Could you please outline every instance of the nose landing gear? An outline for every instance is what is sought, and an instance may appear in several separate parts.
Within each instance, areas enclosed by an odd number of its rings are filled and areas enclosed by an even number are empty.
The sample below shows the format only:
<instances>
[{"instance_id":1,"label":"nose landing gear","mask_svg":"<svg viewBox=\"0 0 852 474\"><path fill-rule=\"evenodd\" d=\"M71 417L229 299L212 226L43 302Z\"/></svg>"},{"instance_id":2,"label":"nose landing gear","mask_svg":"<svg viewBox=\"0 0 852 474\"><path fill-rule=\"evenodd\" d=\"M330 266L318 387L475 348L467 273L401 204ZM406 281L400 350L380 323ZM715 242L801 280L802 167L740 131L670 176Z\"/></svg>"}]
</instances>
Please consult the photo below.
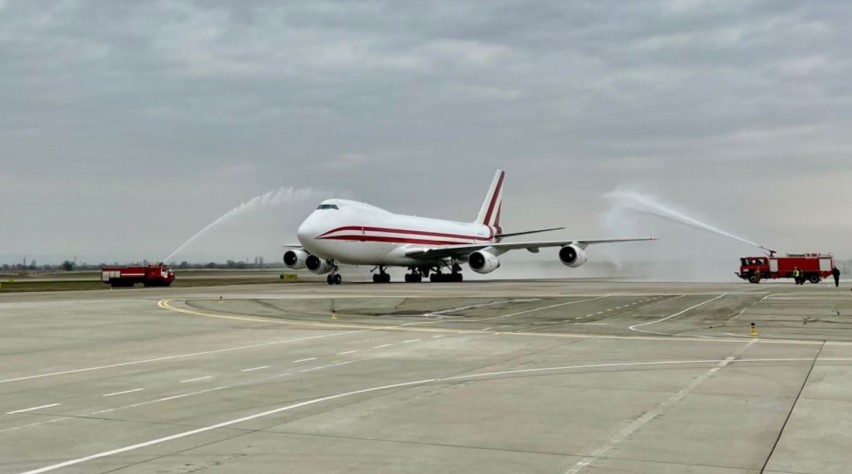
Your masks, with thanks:
<instances>
[{"instance_id":1,"label":"nose landing gear","mask_svg":"<svg viewBox=\"0 0 852 474\"><path fill-rule=\"evenodd\" d=\"M334 265L332 271L327 277L327 283L330 285L340 285L342 282L342 276L338 273L338 269L337 265Z\"/></svg>"}]
</instances>

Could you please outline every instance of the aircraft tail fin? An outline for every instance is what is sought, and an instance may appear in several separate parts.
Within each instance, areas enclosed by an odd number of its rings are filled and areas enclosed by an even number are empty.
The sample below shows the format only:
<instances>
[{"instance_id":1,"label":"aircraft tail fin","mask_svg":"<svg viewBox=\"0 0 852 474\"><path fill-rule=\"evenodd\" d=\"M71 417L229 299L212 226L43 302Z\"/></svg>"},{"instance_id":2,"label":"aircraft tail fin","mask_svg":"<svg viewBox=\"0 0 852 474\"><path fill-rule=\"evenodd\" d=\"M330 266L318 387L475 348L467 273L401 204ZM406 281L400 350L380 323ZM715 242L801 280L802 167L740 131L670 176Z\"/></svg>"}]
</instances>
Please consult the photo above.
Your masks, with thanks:
<instances>
[{"instance_id":1,"label":"aircraft tail fin","mask_svg":"<svg viewBox=\"0 0 852 474\"><path fill-rule=\"evenodd\" d=\"M505 171L498 169L494 177L488 192L477 217L475 223L478 224L499 227L500 223L500 217L502 206L502 193L505 175Z\"/></svg>"}]
</instances>

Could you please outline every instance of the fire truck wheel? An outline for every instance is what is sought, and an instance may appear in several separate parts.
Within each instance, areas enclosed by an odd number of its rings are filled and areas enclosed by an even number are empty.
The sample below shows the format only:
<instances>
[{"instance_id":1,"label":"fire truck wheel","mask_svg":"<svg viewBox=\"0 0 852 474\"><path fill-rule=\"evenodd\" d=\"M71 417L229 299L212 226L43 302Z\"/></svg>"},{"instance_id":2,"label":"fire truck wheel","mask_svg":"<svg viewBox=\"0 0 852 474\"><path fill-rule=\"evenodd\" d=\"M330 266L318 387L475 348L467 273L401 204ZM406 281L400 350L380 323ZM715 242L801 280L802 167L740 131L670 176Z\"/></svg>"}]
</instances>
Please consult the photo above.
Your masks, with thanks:
<instances>
[{"instance_id":1,"label":"fire truck wheel","mask_svg":"<svg viewBox=\"0 0 852 474\"><path fill-rule=\"evenodd\" d=\"M760 280L760 279L757 275L753 274L749 276L748 281L753 284L759 284Z\"/></svg>"},{"instance_id":2,"label":"fire truck wheel","mask_svg":"<svg viewBox=\"0 0 852 474\"><path fill-rule=\"evenodd\" d=\"M815 274L811 274L813 275L810 275L809 280L812 284L816 284L820 282L821 281L819 275Z\"/></svg>"}]
</instances>

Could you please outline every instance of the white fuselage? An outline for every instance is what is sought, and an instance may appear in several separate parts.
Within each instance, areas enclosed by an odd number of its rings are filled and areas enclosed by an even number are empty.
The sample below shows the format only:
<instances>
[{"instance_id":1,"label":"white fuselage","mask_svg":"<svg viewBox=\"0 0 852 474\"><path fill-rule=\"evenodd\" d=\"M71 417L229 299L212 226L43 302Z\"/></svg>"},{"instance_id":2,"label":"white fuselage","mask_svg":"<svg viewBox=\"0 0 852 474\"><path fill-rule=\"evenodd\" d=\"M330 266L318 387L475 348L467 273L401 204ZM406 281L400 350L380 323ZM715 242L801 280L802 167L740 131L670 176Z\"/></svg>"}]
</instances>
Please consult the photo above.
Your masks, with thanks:
<instances>
[{"instance_id":1,"label":"white fuselage","mask_svg":"<svg viewBox=\"0 0 852 474\"><path fill-rule=\"evenodd\" d=\"M383 209L360 202L338 199L331 199L324 202L302 223L297 232L297 236L304 249L316 256L343 264L370 265L419 266L438 263L405 257L406 252L413 249L430 248L448 245L493 243L497 241L495 237L500 231L499 227L395 214Z\"/></svg>"}]
</instances>

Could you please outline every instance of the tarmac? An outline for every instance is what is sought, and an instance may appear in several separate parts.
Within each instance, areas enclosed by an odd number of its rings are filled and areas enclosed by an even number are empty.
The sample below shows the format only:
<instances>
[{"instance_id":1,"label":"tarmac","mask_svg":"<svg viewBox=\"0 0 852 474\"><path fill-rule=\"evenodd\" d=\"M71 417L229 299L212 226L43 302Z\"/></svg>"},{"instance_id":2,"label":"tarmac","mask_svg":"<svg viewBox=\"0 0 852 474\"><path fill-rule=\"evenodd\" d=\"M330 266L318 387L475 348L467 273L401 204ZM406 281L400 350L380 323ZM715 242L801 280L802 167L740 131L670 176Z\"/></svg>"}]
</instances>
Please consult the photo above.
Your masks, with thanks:
<instances>
[{"instance_id":1,"label":"tarmac","mask_svg":"<svg viewBox=\"0 0 852 474\"><path fill-rule=\"evenodd\" d=\"M132 473L256 472L673 473L847 473L852 462L852 297L846 282L839 288L827 285L626 282L600 279L329 286L322 282L199 288L157 288L3 295L0 305L0 473L105 472Z\"/></svg>"}]
</instances>

